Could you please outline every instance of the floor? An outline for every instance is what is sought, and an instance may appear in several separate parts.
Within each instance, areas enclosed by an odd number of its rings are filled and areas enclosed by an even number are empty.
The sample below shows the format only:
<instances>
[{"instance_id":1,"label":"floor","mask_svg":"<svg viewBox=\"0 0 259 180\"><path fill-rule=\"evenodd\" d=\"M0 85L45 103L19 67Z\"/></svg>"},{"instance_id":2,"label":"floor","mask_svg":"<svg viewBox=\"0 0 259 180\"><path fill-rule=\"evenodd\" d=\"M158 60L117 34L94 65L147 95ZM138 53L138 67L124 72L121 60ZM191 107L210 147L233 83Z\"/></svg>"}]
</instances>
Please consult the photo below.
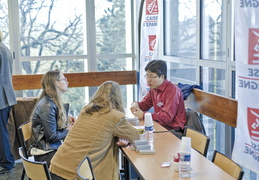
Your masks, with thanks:
<instances>
[{"instance_id":1,"label":"floor","mask_svg":"<svg viewBox=\"0 0 259 180\"><path fill-rule=\"evenodd\" d=\"M12 171L11 173L7 173L2 175L0 175L0 180L20 180L21 178L22 171L23 167L22 162L21 160L16 160L15 165L15 166ZM26 177L25 179L27 179Z\"/></svg>"},{"instance_id":2,"label":"floor","mask_svg":"<svg viewBox=\"0 0 259 180\"><path fill-rule=\"evenodd\" d=\"M16 160L15 162L15 166L12 171L11 173L5 173L7 174L0 175L0 180L20 180L21 178L22 171L23 167L22 161L20 160ZM138 180L138 178L131 178L131 180ZM24 180L27 180L28 178L26 176L26 174ZM124 180L123 173L121 179Z\"/></svg>"}]
</instances>

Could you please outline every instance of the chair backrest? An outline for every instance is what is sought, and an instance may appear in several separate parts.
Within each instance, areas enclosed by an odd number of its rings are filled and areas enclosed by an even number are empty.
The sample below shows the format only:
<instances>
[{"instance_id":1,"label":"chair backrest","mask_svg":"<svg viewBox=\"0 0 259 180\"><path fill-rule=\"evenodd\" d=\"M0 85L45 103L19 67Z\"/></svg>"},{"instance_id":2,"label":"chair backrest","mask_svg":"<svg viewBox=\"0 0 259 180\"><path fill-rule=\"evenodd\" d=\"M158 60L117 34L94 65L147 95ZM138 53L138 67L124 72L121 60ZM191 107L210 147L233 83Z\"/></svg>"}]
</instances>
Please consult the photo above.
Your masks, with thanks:
<instances>
[{"instance_id":1,"label":"chair backrest","mask_svg":"<svg viewBox=\"0 0 259 180\"><path fill-rule=\"evenodd\" d=\"M186 121L185 126L187 127L191 127L191 128L196 130L204 134L206 134L206 132L202 121L200 117L197 112L194 111L188 108L185 109L186 117Z\"/></svg>"},{"instance_id":2,"label":"chair backrest","mask_svg":"<svg viewBox=\"0 0 259 180\"><path fill-rule=\"evenodd\" d=\"M215 150L212 158L212 162L218 166L233 177L238 180L241 180L243 176L244 173L241 167L235 162L227 156Z\"/></svg>"},{"instance_id":3,"label":"chair backrest","mask_svg":"<svg viewBox=\"0 0 259 180\"><path fill-rule=\"evenodd\" d=\"M200 132L189 127L185 127L184 134L184 136L189 137L191 137L191 144L192 148L193 148L199 152L206 157L207 155L208 148L210 140L210 138L204 134L203 134Z\"/></svg>"},{"instance_id":4,"label":"chair backrest","mask_svg":"<svg viewBox=\"0 0 259 180\"><path fill-rule=\"evenodd\" d=\"M51 178L50 173L48 169L47 164L44 160L44 162L33 161L26 158L25 159L24 153L24 149L23 151L22 147L19 147L19 154L22 160L25 171L28 178L32 180L51 180Z\"/></svg>"},{"instance_id":5,"label":"chair backrest","mask_svg":"<svg viewBox=\"0 0 259 180\"><path fill-rule=\"evenodd\" d=\"M28 157L28 148L26 144L26 142L30 140L32 133L32 123L29 121L28 121L24 123L19 126L18 129L20 139L22 147L24 151L24 155L27 159Z\"/></svg>"},{"instance_id":6,"label":"chair backrest","mask_svg":"<svg viewBox=\"0 0 259 180\"><path fill-rule=\"evenodd\" d=\"M78 176L81 178L85 180L94 180L96 179L94 174L90 159L87 155L80 163L78 166L77 171Z\"/></svg>"}]
</instances>

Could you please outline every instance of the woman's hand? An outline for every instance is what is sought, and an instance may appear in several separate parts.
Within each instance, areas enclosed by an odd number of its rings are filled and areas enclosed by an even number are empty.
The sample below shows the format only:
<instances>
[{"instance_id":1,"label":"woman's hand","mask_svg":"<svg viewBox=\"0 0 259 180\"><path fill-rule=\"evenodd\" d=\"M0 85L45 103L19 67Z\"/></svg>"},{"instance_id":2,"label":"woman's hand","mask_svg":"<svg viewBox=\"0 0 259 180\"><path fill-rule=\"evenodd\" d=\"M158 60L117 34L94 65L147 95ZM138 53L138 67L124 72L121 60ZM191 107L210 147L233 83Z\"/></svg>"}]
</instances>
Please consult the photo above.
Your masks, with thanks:
<instances>
[{"instance_id":1,"label":"woman's hand","mask_svg":"<svg viewBox=\"0 0 259 180\"><path fill-rule=\"evenodd\" d=\"M73 116L69 114L68 117L68 123L70 124L74 124L76 120L77 119Z\"/></svg>"},{"instance_id":2,"label":"woman's hand","mask_svg":"<svg viewBox=\"0 0 259 180\"><path fill-rule=\"evenodd\" d=\"M74 124L76 120L76 118L69 114L68 117L68 125L67 129L70 130Z\"/></svg>"},{"instance_id":3,"label":"woman's hand","mask_svg":"<svg viewBox=\"0 0 259 180\"><path fill-rule=\"evenodd\" d=\"M119 146L124 146L128 145L129 141L129 140L121 138L119 138L117 143L115 143Z\"/></svg>"},{"instance_id":4,"label":"woman's hand","mask_svg":"<svg viewBox=\"0 0 259 180\"><path fill-rule=\"evenodd\" d=\"M69 131L70 131L73 125L74 124L69 124L66 129Z\"/></svg>"}]
</instances>

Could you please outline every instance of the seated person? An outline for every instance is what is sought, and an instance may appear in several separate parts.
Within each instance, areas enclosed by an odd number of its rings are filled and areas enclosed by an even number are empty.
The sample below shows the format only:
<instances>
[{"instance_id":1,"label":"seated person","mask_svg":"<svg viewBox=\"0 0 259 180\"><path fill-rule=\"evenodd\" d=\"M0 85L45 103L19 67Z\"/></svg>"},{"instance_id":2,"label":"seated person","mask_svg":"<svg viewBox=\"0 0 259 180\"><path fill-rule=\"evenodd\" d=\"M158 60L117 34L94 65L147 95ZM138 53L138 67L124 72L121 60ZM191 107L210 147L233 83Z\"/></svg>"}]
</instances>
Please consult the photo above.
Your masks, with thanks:
<instances>
[{"instance_id":1,"label":"seated person","mask_svg":"<svg viewBox=\"0 0 259 180\"><path fill-rule=\"evenodd\" d=\"M130 108L132 113L141 120L144 116L145 111L148 111L152 107L154 107L154 113L152 113L152 118L179 138L181 138L184 128L186 121L184 102L181 90L174 84L167 79L167 66L165 61L161 60L152 60L145 66L146 75L148 86L150 86L150 90L146 96L145 96L141 102L133 102L131 108Z\"/></svg>"},{"instance_id":2,"label":"seated person","mask_svg":"<svg viewBox=\"0 0 259 180\"><path fill-rule=\"evenodd\" d=\"M43 90L36 104L32 113L31 119L32 125L32 139L30 153L32 156L33 154L36 161L46 161L49 166L51 159L65 138L75 119L72 117L68 117L72 123L68 127L68 119L67 112L61 99L61 95L68 90L68 84L67 80L63 74L58 70L54 70L50 71L43 75L42 80L42 86Z\"/></svg>"},{"instance_id":3,"label":"seated person","mask_svg":"<svg viewBox=\"0 0 259 180\"><path fill-rule=\"evenodd\" d=\"M60 147L54 156L51 162L50 169L53 180L60 179L74 179L79 178L77 175L77 167L86 155L90 158L96 178L102 180L119 180L119 169L118 165L119 149L118 145L122 145L125 143L117 142L117 138L121 138L129 140L131 142L139 139L139 133L125 118L124 110L122 104L122 99L119 84L112 81L105 81L98 89L92 97L90 101L81 111L77 120L68 134L64 142Z\"/></svg>"}]
</instances>

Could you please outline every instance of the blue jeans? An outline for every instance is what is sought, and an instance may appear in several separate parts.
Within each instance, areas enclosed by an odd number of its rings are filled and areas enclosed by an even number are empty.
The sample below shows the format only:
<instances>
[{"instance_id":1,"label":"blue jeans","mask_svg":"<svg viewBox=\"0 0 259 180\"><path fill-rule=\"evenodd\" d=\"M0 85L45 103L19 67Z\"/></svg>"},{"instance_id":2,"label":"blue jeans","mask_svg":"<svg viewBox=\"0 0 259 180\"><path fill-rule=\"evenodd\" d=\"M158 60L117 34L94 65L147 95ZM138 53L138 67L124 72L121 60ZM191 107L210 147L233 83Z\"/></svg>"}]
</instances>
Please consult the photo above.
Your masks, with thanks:
<instances>
[{"instance_id":1,"label":"blue jeans","mask_svg":"<svg viewBox=\"0 0 259 180\"><path fill-rule=\"evenodd\" d=\"M10 143L9 140L9 136L7 126L9 115L11 108L11 106L5 108L0 110L0 166L4 168L11 169L14 167L14 157L11 151Z\"/></svg>"}]
</instances>

